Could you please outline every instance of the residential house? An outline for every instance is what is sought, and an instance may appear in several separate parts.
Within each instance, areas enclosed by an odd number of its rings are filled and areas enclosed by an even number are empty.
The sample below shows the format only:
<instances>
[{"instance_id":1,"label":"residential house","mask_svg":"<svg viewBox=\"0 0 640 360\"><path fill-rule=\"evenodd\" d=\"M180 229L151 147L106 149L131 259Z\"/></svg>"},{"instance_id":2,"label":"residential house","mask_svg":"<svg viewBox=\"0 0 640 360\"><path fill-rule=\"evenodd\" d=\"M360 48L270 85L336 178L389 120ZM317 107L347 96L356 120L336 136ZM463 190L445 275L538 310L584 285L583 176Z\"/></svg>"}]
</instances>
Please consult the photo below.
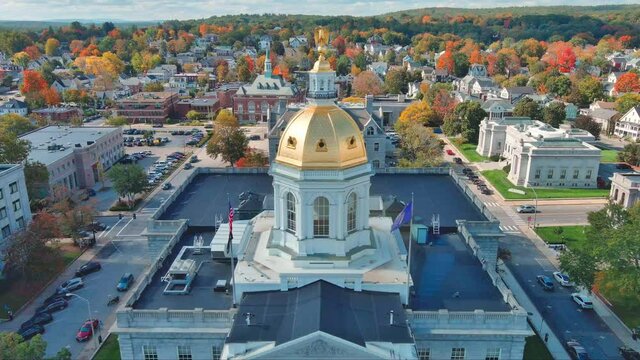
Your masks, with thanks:
<instances>
[{"instance_id":1,"label":"residential house","mask_svg":"<svg viewBox=\"0 0 640 360\"><path fill-rule=\"evenodd\" d=\"M614 134L622 138L629 138L634 141L640 140L640 106L635 106L626 112L619 120L615 125Z\"/></svg>"},{"instance_id":2,"label":"residential house","mask_svg":"<svg viewBox=\"0 0 640 360\"><path fill-rule=\"evenodd\" d=\"M290 37L289 40L289 46L292 48L296 49L302 46L307 46L308 44L308 40L305 35L295 35L297 36Z\"/></svg>"},{"instance_id":3,"label":"residential house","mask_svg":"<svg viewBox=\"0 0 640 360\"><path fill-rule=\"evenodd\" d=\"M519 86L515 87L503 87L500 92L499 95L500 98L507 100L513 104L515 104L518 100L527 95L535 94L535 90L533 88L526 86Z\"/></svg>"},{"instance_id":4,"label":"residential house","mask_svg":"<svg viewBox=\"0 0 640 360\"><path fill-rule=\"evenodd\" d=\"M259 40L258 42L258 46L260 50L265 51L271 48L272 42L273 41L271 36L269 35L262 35Z\"/></svg>"},{"instance_id":5,"label":"residential house","mask_svg":"<svg viewBox=\"0 0 640 360\"><path fill-rule=\"evenodd\" d=\"M11 114L17 114L25 117L28 113L28 107L25 102L14 99L11 99L6 102L0 105L0 115Z\"/></svg>"},{"instance_id":6,"label":"residential house","mask_svg":"<svg viewBox=\"0 0 640 360\"><path fill-rule=\"evenodd\" d=\"M514 106L509 100L498 98L489 98L482 103L482 109L488 114L488 118L490 121L512 116L513 112Z\"/></svg>"},{"instance_id":7,"label":"residential house","mask_svg":"<svg viewBox=\"0 0 640 360\"><path fill-rule=\"evenodd\" d=\"M388 70L389 64L388 66L387 62L378 61L376 62L372 62L371 64L367 65L367 70L373 72L382 78L384 78L385 77Z\"/></svg>"},{"instance_id":8,"label":"residential house","mask_svg":"<svg viewBox=\"0 0 640 360\"><path fill-rule=\"evenodd\" d=\"M177 73L177 66L172 64L164 64L156 67L150 70L145 74L148 76L153 76L160 81L163 82L169 81L170 77Z\"/></svg>"},{"instance_id":9,"label":"residential house","mask_svg":"<svg viewBox=\"0 0 640 360\"><path fill-rule=\"evenodd\" d=\"M489 76L488 78L486 67L480 64L472 64L467 75L461 79L454 80L454 84L459 92L476 97L485 97L489 92L497 90L497 86Z\"/></svg>"},{"instance_id":10,"label":"residential house","mask_svg":"<svg viewBox=\"0 0 640 360\"><path fill-rule=\"evenodd\" d=\"M617 111L613 109L601 108L595 108L593 109L585 109L581 110L581 114L591 117L596 122L601 125L601 132L608 134L614 133L615 125L616 121L620 119L621 115Z\"/></svg>"},{"instance_id":11,"label":"residential house","mask_svg":"<svg viewBox=\"0 0 640 360\"><path fill-rule=\"evenodd\" d=\"M616 106L616 102L596 101L591 104L590 104L589 108L590 110L601 109L615 110Z\"/></svg>"},{"instance_id":12,"label":"residential house","mask_svg":"<svg viewBox=\"0 0 640 360\"><path fill-rule=\"evenodd\" d=\"M132 95L142 91L144 86L142 82L139 78L135 77L124 78L120 77L119 80L120 86L126 89L127 89L131 96Z\"/></svg>"},{"instance_id":13,"label":"residential house","mask_svg":"<svg viewBox=\"0 0 640 360\"><path fill-rule=\"evenodd\" d=\"M549 103L555 99L551 96L547 94L528 94L523 97L531 99L535 102L540 106L545 106Z\"/></svg>"}]
</instances>

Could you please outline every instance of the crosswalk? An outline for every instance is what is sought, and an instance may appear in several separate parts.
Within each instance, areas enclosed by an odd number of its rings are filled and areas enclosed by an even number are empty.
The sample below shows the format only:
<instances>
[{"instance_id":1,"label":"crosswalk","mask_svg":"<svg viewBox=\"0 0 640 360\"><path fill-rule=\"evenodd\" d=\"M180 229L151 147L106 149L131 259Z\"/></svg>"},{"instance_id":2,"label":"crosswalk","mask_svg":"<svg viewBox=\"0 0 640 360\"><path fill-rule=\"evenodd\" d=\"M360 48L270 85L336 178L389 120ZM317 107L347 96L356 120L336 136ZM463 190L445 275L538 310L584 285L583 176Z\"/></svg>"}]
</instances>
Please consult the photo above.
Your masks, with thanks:
<instances>
[{"instance_id":1,"label":"crosswalk","mask_svg":"<svg viewBox=\"0 0 640 360\"><path fill-rule=\"evenodd\" d=\"M516 225L502 225L498 227L501 229L500 230L504 233L511 234L519 234L521 233Z\"/></svg>"},{"instance_id":2,"label":"crosswalk","mask_svg":"<svg viewBox=\"0 0 640 360\"><path fill-rule=\"evenodd\" d=\"M485 205L488 207L499 207L500 205L499 203L495 202L485 202Z\"/></svg>"},{"instance_id":3,"label":"crosswalk","mask_svg":"<svg viewBox=\"0 0 640 360\"><path fill-rule=\"evenodd\" d=\"M506 215L517 225L527 225L526 221L522 219L518 213L517 213L512 209L508 207L504 207L506 208L503 208Z\"/></svg>"}]
</instances>

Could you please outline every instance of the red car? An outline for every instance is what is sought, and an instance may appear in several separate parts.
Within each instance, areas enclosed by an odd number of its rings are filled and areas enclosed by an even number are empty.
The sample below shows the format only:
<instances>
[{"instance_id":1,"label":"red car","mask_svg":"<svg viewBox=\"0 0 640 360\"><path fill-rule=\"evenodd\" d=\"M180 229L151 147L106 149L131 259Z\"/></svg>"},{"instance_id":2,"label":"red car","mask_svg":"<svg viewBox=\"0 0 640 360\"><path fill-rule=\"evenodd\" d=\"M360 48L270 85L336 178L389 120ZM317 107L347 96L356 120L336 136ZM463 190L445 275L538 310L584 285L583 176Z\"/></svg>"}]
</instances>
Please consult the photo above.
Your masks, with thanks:
<instances>
[{"instance_id":1,"label":"red car","mask_svg":"<svg viewBox=\"0 0 640 360\"><path fill-rule=\"evenodd\" d=\"M450 149L447 149L446 152L448 155L453 156L456 154Z\"/></svg>"},{"instance_id":2,"label":"red car","mask_svg":"<svg viewBox=\"0 0 640 360\"><path fill-rule=\"evenodd\" d=\"M86 320L78 331L75 339L79 342L88 341L93 335L95 330L99 329L100 324L99 320L95 319L89 319L91 320Z\"/></svg>"}]
</instances>

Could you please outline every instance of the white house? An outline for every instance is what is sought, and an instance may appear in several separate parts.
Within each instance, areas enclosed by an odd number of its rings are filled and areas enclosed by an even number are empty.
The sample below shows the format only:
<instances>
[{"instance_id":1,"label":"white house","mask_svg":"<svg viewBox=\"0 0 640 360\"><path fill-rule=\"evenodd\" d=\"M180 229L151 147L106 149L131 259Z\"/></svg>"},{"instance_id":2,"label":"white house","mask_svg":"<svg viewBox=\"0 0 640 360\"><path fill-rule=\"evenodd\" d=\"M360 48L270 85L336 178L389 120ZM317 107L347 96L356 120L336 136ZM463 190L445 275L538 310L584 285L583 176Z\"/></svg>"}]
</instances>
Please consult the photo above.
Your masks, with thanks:
<instances>
[{"instance_id":1,"label":"white house","mask_svg":"<svg viewBox=\"0 0 640 360\"><path fill-rule=\"evenodd\" d=\"M11 113L16 114L23 116L26 116L28 112L28 107L25 102L14 99L11 99L4 103L0 105L0 115L11 114Z\"/></svg>"},{"instance_id":2,"label":"white house","mask_svg":"<svg viewBox=\"0 0 640 360\"><path fill-rule=\"evenodd\" d=\"M616 172L613 176L611 184L610 199L626 208L629 208L635 205L640 199L640 173L622 173Z\"/></svg>"},{"instance_id":3,"label":"white house","mask_svg":"<svg viewBox=\"0 0 640 360\"><path fill-rule=\"evenodd\" d=\"M386 74L388 69L388 64L385 62L372 62L371 64L367 65L367 70L371 71L375 73L379 76L383 78L387 75Z\"/></svg>"},{"instance_id":4,"label":"white house","mask_svg":"<svg viewBox=\"0 0 640 360\"><path fill-rule=\"evenodd\" d=\"M635 106L625 113L615 125L614 134L622 138L628 137L635 141L640 139L640 106Z\"/></svg>"}]
</instances>

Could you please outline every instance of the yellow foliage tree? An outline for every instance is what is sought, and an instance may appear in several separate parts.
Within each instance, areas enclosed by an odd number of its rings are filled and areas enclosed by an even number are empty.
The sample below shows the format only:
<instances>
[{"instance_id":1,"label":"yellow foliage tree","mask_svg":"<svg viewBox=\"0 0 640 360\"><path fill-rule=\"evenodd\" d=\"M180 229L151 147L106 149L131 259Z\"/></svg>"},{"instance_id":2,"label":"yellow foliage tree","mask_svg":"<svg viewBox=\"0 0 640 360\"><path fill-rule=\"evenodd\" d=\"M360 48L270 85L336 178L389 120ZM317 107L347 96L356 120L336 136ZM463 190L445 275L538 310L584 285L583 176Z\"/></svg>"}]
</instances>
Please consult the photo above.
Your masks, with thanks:
<instances>
[{"instance_id":1,"label":"yellow foliage tree","mask_svg":"<svg viewBox=\"0 0 640 360\"><path fill-rule=\"evenodd\" d=\"M413 124L420 124L424 126L434 126L438 124L434 123L437 121L437 115L425 101L417 101L412 103L403 110L398 119L396 126L401 128Z\"/></svg>"}]
</instances>

